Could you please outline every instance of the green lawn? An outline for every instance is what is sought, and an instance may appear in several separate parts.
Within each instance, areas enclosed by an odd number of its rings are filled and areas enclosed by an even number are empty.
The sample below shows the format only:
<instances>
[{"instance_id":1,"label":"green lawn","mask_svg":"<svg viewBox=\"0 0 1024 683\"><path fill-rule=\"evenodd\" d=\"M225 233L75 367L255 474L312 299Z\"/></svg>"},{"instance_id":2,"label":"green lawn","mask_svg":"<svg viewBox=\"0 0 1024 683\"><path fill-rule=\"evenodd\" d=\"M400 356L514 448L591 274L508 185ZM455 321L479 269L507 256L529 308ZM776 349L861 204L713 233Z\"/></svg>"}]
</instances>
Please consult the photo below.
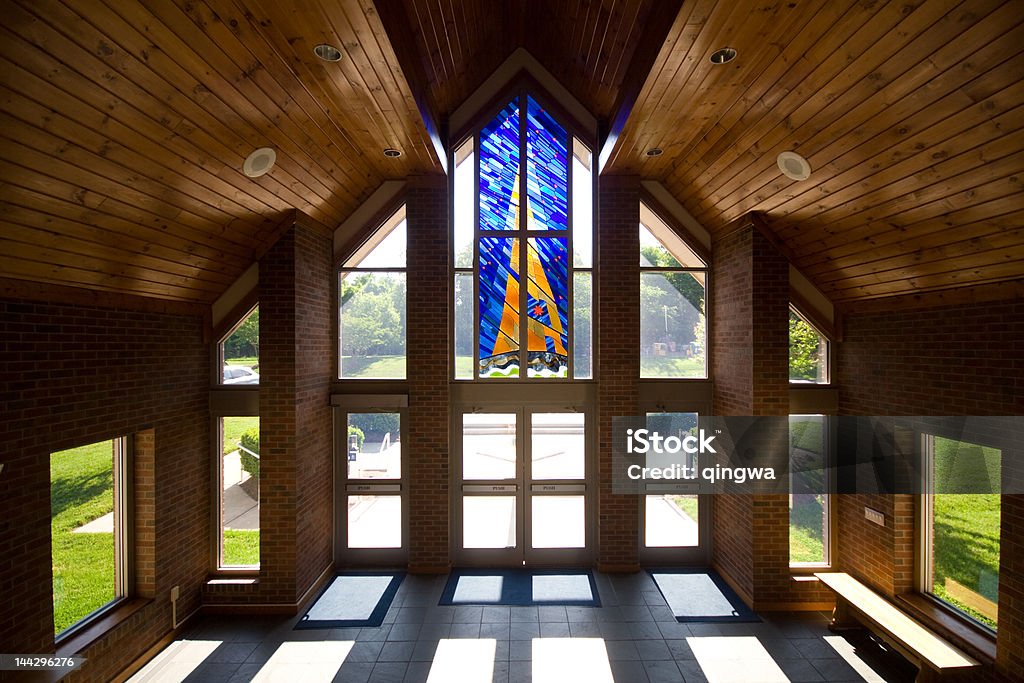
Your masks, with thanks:
<instances>
[{"instance_id":1,"label":"green lawn","mask_svg":"<svg viewBox=\"0 0 1024 683\"><path fill-rule=\"evenodd\" d=\"M825 561L823 542L823 496L798 496L794 505L790 512L790 529L789 538L791 563L821 563Z\"/></svg>"},{"instance_id":2,"label":"green lawn","mask_svg":"<svg viewBox=\"0 0 1024 683\"><path fill-rule=\"evenodd\" d=\"M933 500L933 556L934 560L933 593L991 628L996 628L996 621L949 594L946 584L947 577L995 603L998 596L1000 512L1000 496L996 493L958 493L958 491L998 491L1000 484L1000 452L996 449L973 445L936 437L934 441L934 453L936 493Z\"/></svg>"},{"instance_id":3,"label":"green lawn","mask_svg":"<svg viewBox=\"0 0 1024 683\"><path fill-rule=\"evenodd\" d=\"M698 521L698 498L695 496L673 496L672 500L675 505L695 522Z\"/></svg>"},{"instance_id":4,"label":"green lawn","mask_svg":"<svg viewBox=\"0 0 1024 683\"><path fill-rule=\"evenodd\" d=\"M55 633L59 633L115 598L115 562L113 533L74 534L71 530L113 511L112 441L98 443L51 454L51 521Z\"/></svg>"},{"instance_id":5,"label":"green lawn","mask_svg":"<svg viewBox=\"0 0 1024 683\"><path fill-rule=\"evenodd\" d=\"M243 365L249 367L256 367L259 362L259 358L256 356L245 356L247 357L225 358L224 363L230 365Z\"/></svg>"},{"instance_id":6,"label":"green lawn","mask_svg":"<svg viewBox=\"0 0 1024 683\"><path fill-rule=\"evenodd\" d=\"M406 356L370 356L362 357L342 356L341 362L343 378L377 378L402 379L406 377Z\"/></svg>"},{"instance_id":7,"label":"green lawn","mask_svg":"<svg viewBox=\"0 0 1024 683\"><path fill-rule=\"evenodd\" d=\"M641 355L641 377L647 378L652 377L703 378L707 375L703 358L696 357L690 358L676 358L664 356L653 356Z\"/></svg>"},{"instance_id":8,"label":"green lawn","mask_svg":"<svg viewBox=\"0 0 1024 683\"><path fill-rule=\"evenodd\" d=\"M259 530L223 530L223 555L222 562L224 566L238 566L259 565Z\"/></svg>"},{"instance_id":9,"label":"green lawn","mask_svg":"<svg viewBox=\"0 0 1024 683\"><path fill-rule=\"evenodd\" d=\"M246 417L227 417L223 418L223 453L227 454L237 449L241 434L249 429L259 427L259 416L248 416Z\"/></svg>"}]
</instances>

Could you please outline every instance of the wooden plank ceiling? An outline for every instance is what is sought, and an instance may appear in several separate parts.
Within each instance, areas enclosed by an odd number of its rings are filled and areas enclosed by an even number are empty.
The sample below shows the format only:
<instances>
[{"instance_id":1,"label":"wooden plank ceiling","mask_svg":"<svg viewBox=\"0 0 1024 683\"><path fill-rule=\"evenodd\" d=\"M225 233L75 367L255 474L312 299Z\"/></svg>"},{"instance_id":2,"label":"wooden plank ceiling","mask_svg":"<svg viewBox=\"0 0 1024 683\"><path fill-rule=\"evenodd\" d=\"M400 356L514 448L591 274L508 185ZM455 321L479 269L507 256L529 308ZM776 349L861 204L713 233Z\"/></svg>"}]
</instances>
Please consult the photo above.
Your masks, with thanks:
<instances>
[{"instance_id":1,"label":"wooden plank ceiling","mask_svg":"<svg viewBox=\"0 0 1024 683\"><path fill-rule=\"evenodd\" d=\"M385 179L443 171L428 135L520 45L532 53L610 130L616 117L633 105L604 171L659 179L713 234L749 211L760 211L794 263L837 303L1024 278L1024 199L1024 16L1015 0L788 0L685 0L672 22L654 0L302 0L284 3L273 0L4 0L0 52L0 276L186 301L211 302L278 237L281 215L293 208L330 227L338 225ZM252 180L240 171L245 156L263 145L277 150L277 165L268 175ZM784 149L800 152L814 168L809 180L793 182L780 174L775 158ZM317 43L337 45L344 55L339 63L323 63L311 53ZM715 67L707 58L724 45L739 50L735 62ZM383 157L385 146L405 152L398 160Z\"/></svg>"}]
</instances>

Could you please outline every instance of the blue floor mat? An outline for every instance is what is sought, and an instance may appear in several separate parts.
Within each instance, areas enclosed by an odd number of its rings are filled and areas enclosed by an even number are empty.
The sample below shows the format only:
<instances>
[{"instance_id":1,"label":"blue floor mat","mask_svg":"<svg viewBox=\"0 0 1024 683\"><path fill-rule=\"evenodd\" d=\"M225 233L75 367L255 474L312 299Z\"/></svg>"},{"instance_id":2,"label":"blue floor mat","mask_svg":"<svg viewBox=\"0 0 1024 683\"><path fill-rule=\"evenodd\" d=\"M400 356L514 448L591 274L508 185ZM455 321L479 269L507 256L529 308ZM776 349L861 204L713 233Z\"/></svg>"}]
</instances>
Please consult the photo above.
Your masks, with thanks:
<instances>
[{"instance_id":1,"label":"blue floor mat","mask_svg":"<svg viewBox=\"0 0 1024 683\"><path fill-rule=\"evenodd\" d=\"M597 607L601 604L595 581L591 571L582 569L544 570L510 569L506 570L486 569L453 569L441 597L439 605L592 606Z\"/></svg>"},{"instance_id":2,"label":"blue floor mat","mask_svg":"<svg viewBox=\"0 0 1024 683\"><path fill-rule=\"evenodd\" d=\"M658 587L678 622L761 622L760 617L750 609L716 572L705 569L649 569L648 572Z\"/></svg>"},{"instance_id":3,"label":"blue floor mat","mask_svg":"<svg viewBox=\"0 0 1024 683\"><path fill-rule=\"evenodd\" d=\"M295 629L321 629L355 627L375 627L381 625L404 577L404 572L348 572L336 576L324 589L303 617L295 625Z\"/></svg>"}]
</instances>

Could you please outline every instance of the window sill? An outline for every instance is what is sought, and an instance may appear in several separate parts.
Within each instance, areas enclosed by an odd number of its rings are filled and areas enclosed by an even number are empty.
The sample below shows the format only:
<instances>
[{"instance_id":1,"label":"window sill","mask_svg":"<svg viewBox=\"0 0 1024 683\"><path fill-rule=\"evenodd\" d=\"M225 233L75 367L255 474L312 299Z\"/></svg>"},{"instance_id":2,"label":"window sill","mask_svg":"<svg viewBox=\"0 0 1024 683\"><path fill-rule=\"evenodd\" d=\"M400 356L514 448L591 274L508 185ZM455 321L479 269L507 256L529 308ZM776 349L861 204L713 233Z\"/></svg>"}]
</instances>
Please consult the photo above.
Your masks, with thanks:
<instances>
[{"instance_id":1,"label":"window sill","mask_svg":"<svg viewBox=\"0 0 1024 683\"><path fill-rule=\"evenodd\" d=\"M980 626L944 607L935 600L919 593L904 593L896 596L896 602L913 617L977 658L989 664L995 660L996 650L996 634Z\"/></svg>"},{"instance_id":2,"label":"window sill","mask_svg":"<svg viewBox=\"0 0 1024 683\"><path fill-rule=\"evenodd\" d=\"M789 569L791 576L794 580L803 581L809 580L818 581L813 575L817 572L825 572L832 571L831 565L824 564L818 565L790 565Z\"/></svg>"},{"instance_id":3,"label":"window sill","mask_svg":"<svg viewBox=\"0 0 1024 683\"><path fill-rule=\"evenodd\" d=\"M59 640L56 645L56 656L68 656L81 653L123 622L140 610L154 601L152 599L140 598L131 598L122 601L106 612L66 637Z\"/></svg>"}]
</instances>

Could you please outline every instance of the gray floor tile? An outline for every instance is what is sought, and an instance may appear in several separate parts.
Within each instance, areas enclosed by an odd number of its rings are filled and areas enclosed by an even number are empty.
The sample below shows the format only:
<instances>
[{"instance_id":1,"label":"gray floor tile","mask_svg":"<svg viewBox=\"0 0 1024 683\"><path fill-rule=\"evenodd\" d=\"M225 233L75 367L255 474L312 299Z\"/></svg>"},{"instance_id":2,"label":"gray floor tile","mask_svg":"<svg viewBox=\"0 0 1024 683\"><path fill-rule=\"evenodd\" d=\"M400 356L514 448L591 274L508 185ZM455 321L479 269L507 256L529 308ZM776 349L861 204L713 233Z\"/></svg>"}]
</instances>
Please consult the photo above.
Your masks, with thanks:
<instances>
[{"instance_id":1,"label":"gray floor tile","mask_svg":"<svg viewBox=\"0 0 1024 683\"><path fill-rule=\"evenodd\" d=\"M480 625L480 638L493 638L500 641L509 639L510 633L510 625L507 621L503 623L491 623L485 622Z\"/></svg>"},{"instance_id":2,"label":"gray floor tile","mask_svg":"<svg viewBox=\"0 0 1024 683\"><path fill-rule=\"evenodd\" d=\"M531 683L532 679L532 663L528 661L509 661L509 683Z\"/></svg>"},{"instance_id":3,"label":"gray floor tile","mask_svg":"<svg viewBox=\"0 0 1024 683\"><path fill-rule=\"evenodd\" d=\"M687 624L680 623L674 620L670 622L657 622L659 630L665 639L684 639L693 635Z\"/></svg>"},{"instance_id":4,"label":"gray floor tile","mask_svg":"<svg viewBox=\"0 0 1024 683\"><path fill-rule=\"evenodd\" d=\"M573 637L600 637L600 627L598 623L594 622L569 622L570 635Z\"/></svg>"},{"instance_id":5,"label":"gray floor tile","mask_svg":"<svg viewBox=\"0 0 1024 683\"><path fill-rule=\"evenodd\" d=\"M452 623L449 637L454 638L480 638L481 623L479 621L471 623Z\"/></svg>"},{"instance_id":6,"label":"gray floor tile","mask_svg":"<svg viewBox=\"0 0 1024 683\"><path fill-rule=\"evenodd\" d=\"M685 683L707 683L707 678L696 660L689 660L687 661L677 661L676 663L679 670L683 676Z\"/></svg>"},{"instance_id":7,"label":"gray floor tile","mask_svg":"<svg viewBox=\"0 0 1024 683\"><path fill-rule=\"evenodd\" d=\"M542 622L568 622L568 619L566 607L562 606L541 606L538 608L539 620Z\"/></svg>"},{"instance_id":8,"label":"gray floor tile","mask_svg":"<svg viewBox=\"0 0 1024 683\"><path fill-rule=\"evenodd\" d=\"M669 660L667 661L644 661L643 664L647 674L650 683L684 683L683 675L674 661Z\"/></svg>"},{"instance_id":9,"label":"gray floor tile","mask_svg":"<svg viewBox=\"0 0 1024 683\"><path fill-rule=\"evenodd\" d=\"M483 623L510 623L511 612L510 608L506 606L485 606L482 610L482 615L481 619Z\"/></svg>"},{"instance_id":10,"label":"gray floor tile","mask_svg":"<svg viewBox=\"0 0 1024 683\"><path fill-rule=\"evenodd\" d=\"M539 622L539 615L538 608L533 606L512 606L510 613L510 621L514 623L519 622Z\"/></svg>"},{"instance_id":11,"label":"gray floor tile","mask_svg":"<svg viewBox=\"0 0 1024 683\"><path fill-rule=\"evenodd\" d=\"M835 649L821 638L810 638L806 639L793 639L789 641L800 653L804 658L811 659L837 659L839 656Z\"/></svg>"},{"instance_id":12,"label":"gray floor tile","mask_svg":"<svg viewBox=\"0 0 1024 683\"><path fill-rule=\"evenodd\" d=\"M510 664L506 661L495 661L493 671L492 683L509 683L509 670Z\"/></svg>"},{"instance_id":13,"label":"gray floor tile","mask_svg":"<svg viewBox=\"0 0 1024 683\"><path fill-rule=\"evenodd\" d=\"M633 635L630 627L631 625L624 622L602 622L600 625L601 636L607 640L627 640L632 639Z\"/></svg>"},{"instance_id":14,"label":"gray floor tile","mask_svg":"<svg viewBox=\"0 0 1024 683\"><path fill-rule=\"evenodd\" d=\"M696 660L695 656L686 640L666 640L665 643L673 659L678 660L692 661Z\"/></svg>"},{"instance_id":15,"label":"gray floor tile","mask_svg":"<svg viewBox=\"0 0 1024 683\"><path fill-rule=\"evenodd\" d=\"M552 622L540 624L540 636L543 638L552 638L556 637L561 638L566 638L570 637L569 623Z\"/></svg>"},{"instance_id":16,"label":"gray floor tile","mask_svg":"<svg viewBox=\"0 0 1024 683\"><path fill-rule=\"evenodd\" d=\"M635 622L629 624L629 630L633 638L638 640L645 639L664 639L657 623L653 622Z\"/></svg>"},{"instance_id":17,"label":"gray floor tile","mask_svg":"<svg viewBox=\"0 0 1024 683\"><path fill-rule=\"evenodd\" d=\"M404 623L400 624L396 624L391 627L386 640L391 641L414 641L418 639L421 628L421 624L409 624Z\"/></svg>"},{"instance_id":18,"label":"gray floor tile","mask_svg":"<svg viewBox=\"0 0 1024 683\"><path fill-rule=\"evenodd\" d=\"M369 679L369 683L402 683L409 664L403 662L383 662L375 665Z\"/></svg>"},{"instance_id":19,"label":"gray floor tile","mask_svg":"<svg viewBox=\"0 0 1024 683\"><path fill-rule=\"evenodd\" d=\"M384 625L380 627L369 627L360 629L359 635L357 637L356 641L383 641L387 639L392 627L391 625ZM298 631L297 634L302 634L302 631ZM312 631L308 631L305 633L312 633Z\"/></svg>"},{"instance_id":20,"label":"gray floor tile","mask_svg":"<svg viewBox=\"0 0 1024 683\"><path fill-rule=\"evenodd\" d=\"M514 622L510 624L510 640L529 640L540 636L540 624L537 622L529 622L531 623L522 622L518 623Z\"/></svg>"},{"instance_id":21,"label":"gray floor tile","mask_svg":"<svg viewBox=\"0 0 1024 683\"><path fill-rule=\"evenodd\" d=\"M438 641L430 640L422 640L416 642L410 659L415 662L424 661L432 661L436 652Z\"/></svg>"},{"instance_id":22,"label":"gray floor tile","mask_svg":"<svg viewBox=\"0 0 1024 683\"><path fill-rule=\"evenodd\" d=\"M634 660L618 660L610 662L610 666L614 680L618 683L645 683L649 680L645 669L642 662Z\"/></svg>"},{"instance_id":23,"label":"gray floor tile","mask_svg":"<svg viewBox=\"0 0 1024 683\"><path fill-rule=\"evenodd\" d=\"M782 660L777 662L779 666L792 683L814 683L825 680L811 662L803 659L795 660Z\"/></svg>"},{"instance_id":24,"label":"gray floor tile","mask_svg":"<svg viewBox=\"0 0 1024 683\"><path fill-rule=\"evenodd\" d=\"M415 646L415 642L402 641L404 642L385 642L378 658L378 662L406 662L410 661Z\"/></svg>"},{"instance_id":25,"label":"gray floor tile","mask_svg":"<svg viewBox=\"0 0 1024 683\"><path fill-rule=\"evenodd\" d=\"M616 641L606 641L605 644L608 655L610 661L635 660L639 660L639 655L634 641L628 640L620 640Z\"/></svg>"},{"instance_id":26,"label":"gray floor tile","mask_svg":"<svg viewBox=\"0 0 1024 683\"><path fill-rule=\"evenodd\" d=\"M353 646L346 660L352 662L375 662L383 647L385 641L357 641Z\"/></svg>"},{"instance_id":27,"label":"gray floor tile","mask_svg":"<svg viewBox=\"0 0 1024 683\"><path fill-rule=\"evenodd\" d=\"M641 660L648 661L669 660L673 658L669 649L664 640L636 640L635 644L639 656Z\"/></svg>"},{"instance_id":28,"label":"gray floor tile","mask_svg":"<svg viewBox=\"0 0 1024 683\"><path fill-rule=\"evenodd\" d=\"M373 671L374 664L370 663L346 661L340 668L337 674L334 678L334 683L367 683Z\"/></svg>"},{"instance_id":29,"label":"gray floor tile","mask_svg":"<svg viewBox=\"0 0 1024 683\"><path fill-rule=\"evenodd\" d=\"M480 623L482 619L483 606L460 606L455 609L453 617L453 623Z\"/></svg>"},{"instance_id":30,"label":"gray floor tile","mask_svg":"<svg viewBox=\"0 0 1024 683\"><path fill-rule=\"evenodd\" d=\"M409 664L404 676L403 683L426 683L432 665L428 662L414 662Z\"/></svg>"},{"instance_id":31,"label":"gray floor tile","mask_svg":"<svg viewBox=\"0 0 1024 683\"><path fill-rule=\"evenodd\" d=\"M509 642L509 660L514 662L517 661L528 661L532 660L532 640L513 640Z\"/></svg>"}]
</instances>

